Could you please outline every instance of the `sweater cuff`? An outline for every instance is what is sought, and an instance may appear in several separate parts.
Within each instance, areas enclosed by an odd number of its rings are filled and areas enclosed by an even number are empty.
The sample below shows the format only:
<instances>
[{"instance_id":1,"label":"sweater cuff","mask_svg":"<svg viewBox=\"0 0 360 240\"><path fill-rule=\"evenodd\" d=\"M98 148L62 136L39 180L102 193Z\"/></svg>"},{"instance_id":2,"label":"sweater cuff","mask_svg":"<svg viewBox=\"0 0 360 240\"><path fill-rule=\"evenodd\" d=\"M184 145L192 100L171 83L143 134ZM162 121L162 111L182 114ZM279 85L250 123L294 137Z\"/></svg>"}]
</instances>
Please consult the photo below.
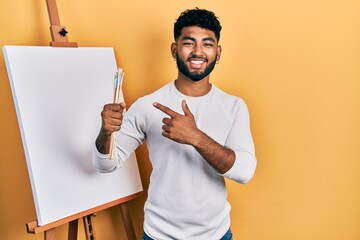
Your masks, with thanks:
<instances>
[{"instance_id":1,"label":"sweater cuff","mask_svg":"<svg viewBox=\"0 0 360 240\"><path fill-rule=\"evenodd\" d=\"M103 154L98 151L96 147L96 144L94 144L93 147L93 164L94 168L100 172L104 172L104 173L108 172L112 172L121 167L122 165L119 160L118 154L117 154L115 149L115 156L114 160L110 160L109 158L109 154Z\"/></svg>"},{"instance_id":2,"label":"sweater cuff","mask_svg":"<svg viewBox=\"0 0 360 240\"><path fill-rule=\"evenodd\" d=\"M256 159L253 154L246 152L236 152L235 150L235 155L236 157L233 165L226 173L222 174L219 174L224 177L228 178L240 183L244 184L249 182L253 176L255 171L256 165Z\"/></svg>"}]
</instances>

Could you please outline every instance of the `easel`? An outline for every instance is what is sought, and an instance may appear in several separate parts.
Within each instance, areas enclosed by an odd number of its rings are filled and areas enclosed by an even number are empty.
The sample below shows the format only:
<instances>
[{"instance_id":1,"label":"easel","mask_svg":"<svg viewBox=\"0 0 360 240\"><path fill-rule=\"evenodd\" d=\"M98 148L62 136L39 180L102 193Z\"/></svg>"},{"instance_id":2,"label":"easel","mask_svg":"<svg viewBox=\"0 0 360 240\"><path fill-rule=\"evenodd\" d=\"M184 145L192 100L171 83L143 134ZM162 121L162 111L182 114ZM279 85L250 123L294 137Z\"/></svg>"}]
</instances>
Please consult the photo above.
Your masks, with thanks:
<instances>
[{"instance_id":1,"label":"easel","mask_svg":"<svg viewBox=\"0 0 360 240\"><path fill-rule=\"evenodd\" d=\"M44 240L55 240L55 228L64 224L69 224L68 233L68 240L76 240L78 233L78 222L81 217L83 220L86 240L96 240L94 228L92 220L96 212L118 205L120 209L128 240L136 240L136 237L130 213L128 207L127 202L141 196L145 193L142 191L100 206L94 208L45 225L39 226L37 220L26 224L28 233L36 234L37 233L44 232ZM68 42L67 33L65 26L61 26L56 3L56 0L46 0L50 21L50 29L52 40L49 46L56 47L78 47L77 42Z\"/></svg>"},{"instance_id":2,"label":"easel","mask_svg":"<svg viewBox=\"0 0 360 240\"><path fill-rule=\"evenodd\" d=\"M81 217L83 220L86 240L96 240L96 238L92 221L92 217L94 217L96 212L118 205L120 209L122 218L126 232L128 240L136 240L136 236L132 222L131 216L128 207L127 202L131 200L140 197L145 193L142 191L108 203L85 211L51 223L45 225L39 226L37 220L26 224L28 233L36 234L39 233L44 232L44 240L55 240L55 228L61 225L69 223L68 240L76 240L78 231L78 221Z\"/></svg>"}]
</instances>

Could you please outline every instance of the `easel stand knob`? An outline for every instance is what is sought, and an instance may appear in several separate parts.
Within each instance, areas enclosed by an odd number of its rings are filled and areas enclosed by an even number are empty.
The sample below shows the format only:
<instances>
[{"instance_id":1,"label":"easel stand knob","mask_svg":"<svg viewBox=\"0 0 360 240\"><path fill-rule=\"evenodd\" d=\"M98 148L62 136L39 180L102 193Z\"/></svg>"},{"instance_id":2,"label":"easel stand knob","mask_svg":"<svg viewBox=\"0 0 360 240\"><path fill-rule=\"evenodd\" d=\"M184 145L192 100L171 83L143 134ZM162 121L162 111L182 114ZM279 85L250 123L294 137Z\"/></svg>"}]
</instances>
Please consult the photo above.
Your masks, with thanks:
<instances>
[{"instance_id":1,"label":"easel stand knob","mask_svg":"<svg viewBox=\"0 0 360 240\"><path fill-rule=\"evenodd\" d=\"M76 42L70 42L68 41L66 27L61 25L56 3L56 0L46 0L51 26L50 27L52 42L50 42L50 45L54 47L76 47L78 46Z\"/></svg>"},{"instance_id":2,"label":"easel stand knob","mask_svg":"<svg viewBox=\"0 0 360 240\"><path fill-rule=\"evenodd\" d=\"M49 44L53 47L78 47L77 43L75 42L68 42L68 37L66 36L67 32L65 26L51 26L50 29L52 39L53 41Z\"/></svg>"}]
</instances>

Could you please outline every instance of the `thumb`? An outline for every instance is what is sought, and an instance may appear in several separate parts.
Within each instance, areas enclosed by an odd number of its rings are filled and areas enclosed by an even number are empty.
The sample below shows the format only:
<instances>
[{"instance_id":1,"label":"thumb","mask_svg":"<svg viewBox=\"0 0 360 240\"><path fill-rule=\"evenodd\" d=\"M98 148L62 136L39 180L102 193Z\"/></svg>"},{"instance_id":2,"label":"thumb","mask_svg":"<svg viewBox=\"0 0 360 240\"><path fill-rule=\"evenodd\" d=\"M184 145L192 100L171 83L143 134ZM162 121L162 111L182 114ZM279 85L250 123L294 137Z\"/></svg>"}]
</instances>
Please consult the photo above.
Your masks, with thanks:
<instances>
[{"instance_id":1,"label":"thumb","mask_svg":"<svg viewBox=\"0 0 360 240\"><path fill-rule=\"evenodd\" d=\"M192 116L192 114L186 102L186 100L183 100L182 103L182 107L183 111L186 116Z\"/></svg>"}]
</instances>

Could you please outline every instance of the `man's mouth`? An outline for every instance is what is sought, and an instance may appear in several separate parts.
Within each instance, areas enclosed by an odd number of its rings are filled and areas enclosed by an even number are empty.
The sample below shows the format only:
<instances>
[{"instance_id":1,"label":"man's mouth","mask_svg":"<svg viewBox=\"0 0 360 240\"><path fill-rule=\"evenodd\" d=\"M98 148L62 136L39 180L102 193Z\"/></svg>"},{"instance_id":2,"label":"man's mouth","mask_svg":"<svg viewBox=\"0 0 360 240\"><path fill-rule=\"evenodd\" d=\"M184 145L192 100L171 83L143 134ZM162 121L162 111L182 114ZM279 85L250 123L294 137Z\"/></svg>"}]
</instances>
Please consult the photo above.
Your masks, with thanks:
<instances>
[{"instance_id":1,"label":"man's mouth","mask_svg":"<svg viewBox=\"0 0 360 240\"><path fill-rule=\"evenodd\" d=\"M191 68L193 68L197 69L201 68L206 61L207 60L201 59L193 59L189 61L190 63Z\"/></svg>"}]
</instances>

